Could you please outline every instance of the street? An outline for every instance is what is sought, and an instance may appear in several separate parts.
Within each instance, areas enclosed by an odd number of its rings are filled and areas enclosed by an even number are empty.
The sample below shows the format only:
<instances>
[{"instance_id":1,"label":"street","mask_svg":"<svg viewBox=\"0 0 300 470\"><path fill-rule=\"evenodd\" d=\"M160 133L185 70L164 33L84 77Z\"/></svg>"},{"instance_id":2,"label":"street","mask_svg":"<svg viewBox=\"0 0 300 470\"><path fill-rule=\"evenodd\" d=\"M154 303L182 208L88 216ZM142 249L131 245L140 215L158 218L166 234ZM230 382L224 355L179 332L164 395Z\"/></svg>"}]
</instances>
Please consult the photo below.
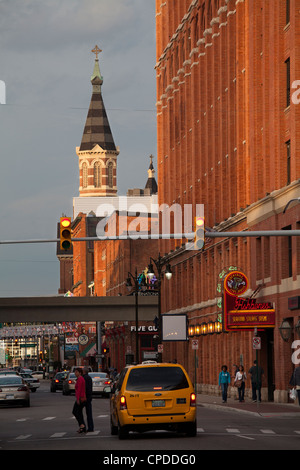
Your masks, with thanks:
<instances>
[{"instance_id":1,"label":"street","mask_svg":"<svg viewBox=\"0 0 300 470\"><path fill-rule=\"evenodd\" d=\"M104 457L116 452L119 457L123 451L133 456L140 455L138 451L145 451L144 455L162 454L167 451L169 455L178 455L186 452L189 456L198 454L201 450L300 450L300 421L299 416L279 416L265 417L228 411L224 411L197 406L197 415L198 427L197 436L193 438L173 433L163 432L149 432L142 434L130 434L128 439L120 441L117 436L111 436L110 432L109 409L109 398L93 398L93 413L95 428L94 433L80 435L76 432L78 427L72 414L74 396L63 396L61 392L50 393L50 386L48 381L42 381L40 389L35 393L31 395L31 408L11 407L1 407L0 450L41 450L48 451L59 450L96 451L96 455Z\"/></svg>"}]
</instances>

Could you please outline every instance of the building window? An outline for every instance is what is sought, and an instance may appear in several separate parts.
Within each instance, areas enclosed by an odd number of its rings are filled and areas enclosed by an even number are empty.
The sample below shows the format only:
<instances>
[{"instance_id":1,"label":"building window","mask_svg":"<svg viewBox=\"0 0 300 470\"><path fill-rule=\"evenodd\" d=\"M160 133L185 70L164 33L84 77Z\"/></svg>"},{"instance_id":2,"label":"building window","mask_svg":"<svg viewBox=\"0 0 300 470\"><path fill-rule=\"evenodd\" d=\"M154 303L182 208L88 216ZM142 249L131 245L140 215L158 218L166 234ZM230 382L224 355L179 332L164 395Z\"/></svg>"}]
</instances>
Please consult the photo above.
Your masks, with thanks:
<instances>
[{"instance_id":1,"label":"building window","mask_svg":"<svg viewBox=\"0 0 300 470\"><path fill-rule=\"evenodd\" d=\"M113 188L113 164L111 161L108 165L108 184L109 188Z\"/></svg>"},{"instance_id":2,"label":"building window","mask_svg":"<svg viewBox=\"0 0 300 470\"><path fill-rule=\"evenodd\" d=\"M88 183L88 176L87 167L87 163L83 163L82 168L82 187L85 188L87 187Z\"/></svg>"},{"instance_id":3,"label":"building window","mask_svg":"<svg viewBox=\"0 0 300 470\"><path fill-rule=\"evenodd\" d=\"M289 58L285 61L286 67L286 107L289 107L290 105L290 58Z\"/></svg>"},{"instance_id":4,"label":"building window","mask_svg":"<svg viewBox=\"0 0 300 470\"><path fill-rule=\"evenodd\" d=\"M286 149L287 167L287 184L290 184L291 182L291 148L290 141L289 141L287 142L286 143Z\"/></svg>"},{"instance_id":5,"label":"building window","mask_svg":"<svg viewBox=\"0 0 300 470\"><path fill-rule=\"evenodd\" d=\"M286 24L289 24L290 22L290 0L286 0Z\"/></svg>"},{"instance_id":6,"label":"building window","mask_svg":"<svg viewBox=\"0 0 300 470\"><path fill-rule=\"evenodd\" d=\"M94 167L94 187L96 188L100 188L101 186L101 169L100 162L95 162Z\"/></svg>"}]
</instances>

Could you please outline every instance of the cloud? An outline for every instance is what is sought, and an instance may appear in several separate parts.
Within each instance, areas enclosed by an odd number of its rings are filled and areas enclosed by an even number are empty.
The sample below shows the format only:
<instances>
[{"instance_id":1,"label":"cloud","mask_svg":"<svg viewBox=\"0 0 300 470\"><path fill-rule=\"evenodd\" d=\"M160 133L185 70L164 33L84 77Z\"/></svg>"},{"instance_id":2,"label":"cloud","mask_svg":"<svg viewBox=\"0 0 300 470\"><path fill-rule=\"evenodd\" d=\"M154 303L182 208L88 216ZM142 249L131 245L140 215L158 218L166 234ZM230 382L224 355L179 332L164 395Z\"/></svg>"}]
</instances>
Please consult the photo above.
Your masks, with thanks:
<instances>
[{"instance_id":1,"label":"cloud","mask_svg":"<svg viewBox=\"0 0 300 470\"><path fill-rule=\"evenodd\" d=\"M90 82L94 61L91 49L97 44L103 51L100 55L100 66L104 81L102 89L104 101L115 142L120 148L117 173L119 194L125 194L128 188L145 187L150 154L156 154L155 66L155 2L151 0L0 0L0 79L6 83L6 105L0 105L1 170L0 175L0 239L33 238L56 234L56 224L62 212L72 215L72 198L78 195L79 176L78 161L75 149L80 143L90 101L92 88ZM46 245L36 250L32 246L30 252L47 260L56 261L54 245ZM14 292L23 296L24 272L15 268ZM57 292L59 281L58 270L45 280L45 290ZM21 245L17 247L19 259L25 258L29 248ZM14 248L1 246L0 261ZM29 265L26 271L26 283L30 285L31 270ZM7 283L4 272L0 272L0 281L4 287ZM43 274L41 270L38 284L42 286Z\"/></svg>"}]
</instances>

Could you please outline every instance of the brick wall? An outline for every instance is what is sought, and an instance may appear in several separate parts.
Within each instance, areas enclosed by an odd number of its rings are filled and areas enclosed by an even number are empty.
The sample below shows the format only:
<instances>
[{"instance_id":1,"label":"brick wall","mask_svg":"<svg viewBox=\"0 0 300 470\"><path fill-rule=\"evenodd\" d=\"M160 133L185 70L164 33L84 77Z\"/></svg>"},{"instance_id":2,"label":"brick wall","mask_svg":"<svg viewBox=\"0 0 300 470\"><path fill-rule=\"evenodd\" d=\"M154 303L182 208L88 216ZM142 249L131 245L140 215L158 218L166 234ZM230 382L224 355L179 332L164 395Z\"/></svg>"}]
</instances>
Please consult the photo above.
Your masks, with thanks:
<instances>
[{"instance_id":1,"label":"brick wall","mask_svg":"<svg viewBox=\"0 0 300 470\"><path fill-rule=\"evenodd\" d=\"M261 230L274 230L290 226L299 229L300 205L290 208L283 216L282 211L292 194L299 194L300 159L299 146L299 117L300 107L293 104L287 105L286 60L290 58L291 70L290 83L300 78L299 48L300 42L300 0L291 1L290 24L286 25L285 2L257 0L179 1L168 0L164 3L156 1L157 47L156 75L157 79L157 137L159 204L204 204L206 226L224 231ZM290 343L284 343L277 332L283 317L290 316L295 323L300 315L299 311L287 312L287 297L299 294L299 240L293 237L291 248L292 266L289 266L288 238L262 238L258 239L242 238L210 241L203 253L185 252L181 241L160 241L160 253L168 253L174 270L174 275L170 283L163 285L163 312L185 311L191 321L215 319L220 312L218 305L218 277L224 268L235 265L244 271L250 282L250 291L263 300L275 302L276 308L276 324L272 357L269 351L273 341L271 333L262 333L263 348L260 354L260 359L266 371L265 389L273 379L277 391L286 390L288 377L292 369ZM252 331L200 337L198 380L199 387L216 387L218 372L224 362L230 367L242 358L246 369L252 365L255 353L252 349ZM189 344L166 345L165 360L174 358L187 365L192 375L194 354ZM287 141L291 141L290 164L290 180L288 186Z\"/></svg>"}]
</instances>

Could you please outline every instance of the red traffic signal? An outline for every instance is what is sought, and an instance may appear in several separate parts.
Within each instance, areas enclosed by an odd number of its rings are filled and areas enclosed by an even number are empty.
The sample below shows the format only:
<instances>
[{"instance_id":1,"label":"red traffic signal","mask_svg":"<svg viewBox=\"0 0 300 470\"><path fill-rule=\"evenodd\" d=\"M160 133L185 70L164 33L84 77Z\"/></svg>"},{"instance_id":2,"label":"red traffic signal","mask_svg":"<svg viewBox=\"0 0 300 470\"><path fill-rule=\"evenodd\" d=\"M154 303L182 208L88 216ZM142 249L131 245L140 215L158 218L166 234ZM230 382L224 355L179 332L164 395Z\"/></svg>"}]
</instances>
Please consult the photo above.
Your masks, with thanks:
<instances>
[{"instance_id":1,"label":"red traffic signal","mask_svg":"<svg viewBox=\"0 0 300 470\"><path fill-rule=\"evenodd\" d=\"M71 218L65 217L61 217L60 220L60 247L62 250L69 251L72 249L72 245L71 236L72 232L71 227Z\"/></svg>"}]
</instances>

